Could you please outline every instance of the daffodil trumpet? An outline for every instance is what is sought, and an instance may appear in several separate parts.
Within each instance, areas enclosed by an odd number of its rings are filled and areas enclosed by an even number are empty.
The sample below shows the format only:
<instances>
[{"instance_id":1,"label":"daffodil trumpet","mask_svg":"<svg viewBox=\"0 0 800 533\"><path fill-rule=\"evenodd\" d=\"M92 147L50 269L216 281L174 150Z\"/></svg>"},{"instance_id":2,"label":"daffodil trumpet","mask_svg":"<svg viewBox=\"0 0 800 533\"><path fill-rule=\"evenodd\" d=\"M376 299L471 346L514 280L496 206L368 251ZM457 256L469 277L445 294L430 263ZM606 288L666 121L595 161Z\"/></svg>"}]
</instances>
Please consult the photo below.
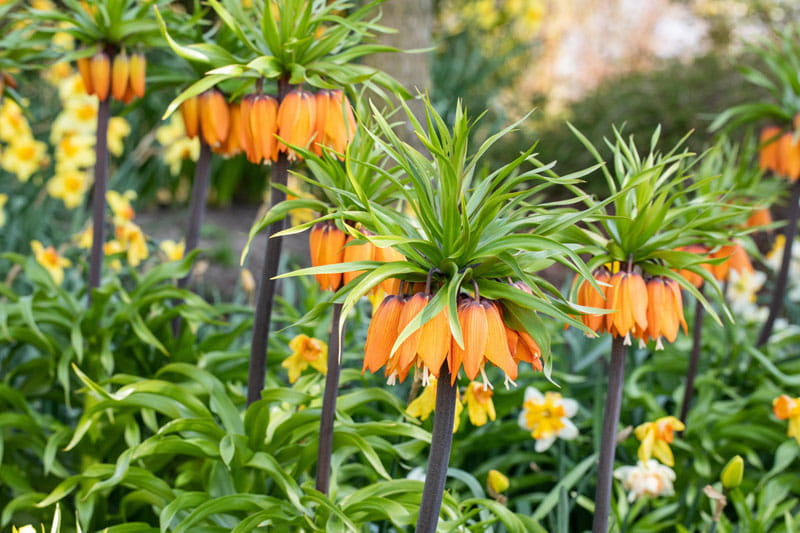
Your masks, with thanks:
<instances>
[{"instance_id":1,"label":"daffodil trumpet","mask_svg":"<svg viewBox=\"0 0 800 533\"><path fill-rule=\"evenodd\" d=\"M755 346L761 347L769 340L776 320L783 307L792 255L792 248L797 232L797 227L800 214L800 179L793 182L788 206L787 223L785 230L785 245L780 268L774 284L772 300L769 309L769 314L762 328Z\"/></svg>"},{"instance_id":2,"label":"daffodil trumpet","mask_svg":"<svg viewBox=\"0 0 800 533\"><path fill-rule=\"evenodd\" d=\"M439 371L439 380L437 384L436 404L430 451L421 504L415 531L419 533L436 533L445 485L452 442L453 427L456 407L456 387L451 378L447 362L443 362Z\"/></svg>"},{"instance_id":3,"label":"daffodil trumpet","mask_svg":"<svg viewBox=\"0 0 800 533\"><path fill-rule=\"evenodd\" d=\"M320 423L315 489L327 495L329 490L331 471L331 459L333 443L335 414L340 372L340 362L344 327L340 327L342 303L333 304L332 320L328 350L328 357L327 370Z\"/></svg>"},{"instance_id":4,"label":"daffodil trumpet","mask_svg":"<svg viewBox=\"0 0 800 533\"><path fill-rule=\"evenodd\" d=\"M110 118L110 100L101 98L98 108L95 151L96 149L93 195L93 237L90 255L90 263L88 299L91 304L91 289L99 288L101 283L103 259L104 255L103 248L105 241L105 215L106 193L108 178L108 126Z\"/></svg>"}]
</instances>

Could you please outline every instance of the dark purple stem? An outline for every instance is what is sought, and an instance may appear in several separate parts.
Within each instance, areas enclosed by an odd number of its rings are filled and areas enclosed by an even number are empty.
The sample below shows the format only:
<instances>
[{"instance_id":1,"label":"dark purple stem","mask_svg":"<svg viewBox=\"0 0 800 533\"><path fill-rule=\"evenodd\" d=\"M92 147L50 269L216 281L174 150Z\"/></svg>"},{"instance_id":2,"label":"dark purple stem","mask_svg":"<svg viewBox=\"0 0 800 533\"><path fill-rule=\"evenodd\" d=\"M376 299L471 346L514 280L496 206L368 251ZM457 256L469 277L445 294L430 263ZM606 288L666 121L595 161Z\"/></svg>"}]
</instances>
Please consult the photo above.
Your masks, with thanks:
<instances>
[{"instance_id":1,"label":"dark purple stem","mask_svg":"<svg viewBox=\"0 0 800 533\"><path fill-rule=\"evenodd\" d=\"M211 170L211 160L212 154L210 146L200 139L200 155L195 170L190 209L190 216L186 234L185 247L185 254L188 254L198 247L200 231L204 219L206 202ZM183 288L187 286L191 278L192 273L190 269L190 272L178 282L178 287Z\"/></svg>"},{"instance_id":2,"label":"dark purple stem","mask_svg":"<svg viewBox=\"0 0 800 533\"><path fill-rule=\"evenodd\" d=\"M340 373L340 361L342 349L342 341L343 327L340 334L339 324L341 319L342 303L335 303L333 307L332 322L328 348L327 371L320 422L318 454L316 476L316 489L324 494L328 494L329 490L331 471L331 460L333 444L335 413Z\"/></svg>"},{"instance_id":3,"label":"dark purple stem","mask_svg":"<svg viewBox=\"0 0 800 533\"><path fill-rule=\"evenodd\" d=\"M96 146L95 145L96 159L94 174L93 203L93 220L92 245L90 255L90 264L88 297L91 304L91 289L99 288L101 280L104 255L103 251L105 239L105 213L106 195L108 180L108 157L107 135L110 116L110 98L99 103L97 119Z\"/></svg>"},{"instance_id":4,"label":"dark purple stem","mask_svg":"<svg viewBox=\"0 0 800 533\"><path fill-rule=\"evenodd\" d=\"M694 322L693 329L693 344L688 368L686 378L684 395L679 418L685 424L690 406L693 398L694 381L696 376L701 348L703 318L704 314L704 309L699 297L696 301ZM699 289L702 295L702 287Z\"/></svg>"}]
</instances>

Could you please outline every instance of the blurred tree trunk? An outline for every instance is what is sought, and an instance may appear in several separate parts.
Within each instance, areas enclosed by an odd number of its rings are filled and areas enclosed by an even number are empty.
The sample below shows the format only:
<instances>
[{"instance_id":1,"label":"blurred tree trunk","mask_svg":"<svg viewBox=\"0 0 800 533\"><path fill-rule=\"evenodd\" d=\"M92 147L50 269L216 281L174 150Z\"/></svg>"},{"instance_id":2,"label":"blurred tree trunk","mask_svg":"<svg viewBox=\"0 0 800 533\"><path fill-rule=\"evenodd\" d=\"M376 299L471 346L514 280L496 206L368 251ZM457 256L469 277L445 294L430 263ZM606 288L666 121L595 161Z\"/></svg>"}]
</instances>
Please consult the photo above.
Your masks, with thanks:
<instances>
[{"instance_id":1,"label":"blurred tree trunk","mask_svg":"<svg viewBox=\"0 0 800 533\"><path fill-rule=\"evenodd\" d=\"M432 31L434 14L433 0L389 0L379 6L383 14L379 24L395 29L396 33L379 35L379 42L402 50L430 48L433 42ZM416 95L418 91L423 93L431 88L430 73L430 52L410 54L400 53L370 55L365 58L365 64L379 68L395 78L410 91L412 95ZM402 133L403 140L419 149L421 148L409 126ZM423 117L424 113L422 103L416 100L407 102L417 117Z\"/></svg>"}]
</instances>

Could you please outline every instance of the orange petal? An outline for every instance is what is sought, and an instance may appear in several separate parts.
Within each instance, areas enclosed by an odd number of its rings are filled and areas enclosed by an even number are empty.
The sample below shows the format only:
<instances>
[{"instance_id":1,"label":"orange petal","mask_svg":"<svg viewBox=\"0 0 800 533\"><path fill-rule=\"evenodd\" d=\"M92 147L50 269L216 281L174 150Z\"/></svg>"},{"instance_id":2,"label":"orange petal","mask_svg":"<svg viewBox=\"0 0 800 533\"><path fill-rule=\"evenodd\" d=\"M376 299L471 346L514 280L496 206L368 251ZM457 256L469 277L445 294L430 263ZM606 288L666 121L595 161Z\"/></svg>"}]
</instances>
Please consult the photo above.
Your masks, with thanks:
<instances>
[{"instance_id":1,"label":"orange petal","mask_svg":"<svg viewBox=\"0 0 800 533\"><path fill-rule=\"evenodd\" d=\"M92 57L90 67L92 80L91 85L94 91L100 101L106 101L110 90L110 83L111 67L108 55L103 52L98 52Z\"/></svg>"},{"instance_id":2,"label":"orange petal","mask_svg":"<svg viewBox=\"0 0 800 533\"><path fill-rule=\"evenodd\" d=\"M447 356L451 346L451 334L446 309L443 309L429 321L422 326L419 340L418 353L423 363L434 376L438 377L441 367Z\"/></svg>"},{"instance_id":3,"label":"orange petal","mask_svg":"<svg viewBox=\"0 0 800 533\"><path fill-rule=\"evenodd\" d=\"M398 324L397 335L399 336L416 316L420 314L431 298L418 291L406 302ZM402 368L409 368L415 362L420 342L421 332L421 327L407 337L399 347L395 357L399 358L399 366Z\"/></svg>"},{"instance_id":4,"label":"orange petal","mask_svg":"<svg viewBox=\"0 0 800 533\"><path fill-rule=\"evenodd\" d=\"M131 56L130 63L129 85L131 90L136 97L142 98L145 94L146 80L146 59L143 53L136 53Z\"/></svg>"},{"instance_id":5,"label":"orange petal","mask_svg":"<svg viewBox=\"0 0 800 533\"><path fill-rule=\"evenodd\" d=\"M492 363L503 370L508 377L512 380L516 379L518 371L517 365L508 349L507 338L505 331L506 328L497 305L495 302L484 300L482 304L486 316L487 330L487 340L485 352L485 357Z\"/></svg>"},{"instance_id":6,"label":"orange petal","mask_svg":"<svg viewBox=\"0 0 800 533\"><path fill-rule=\"evenodd\" d=\"M371 243L367 242L363 244L350 244L345 246L343 254L343 262L367 261L373 259L375 247ZM357 271L345 272L343 275L343 282L345 285L361 274L365 272L364 270L359 270ZM349 238L348 243L355 239Z\"/></svg>"},{"instance_id":7,"label":"orange petal","mask_svg":"<svg viewBox=\"0 0 800 533\"><path fill-rule=\"evenodd\" d=\"M198 135L200 126L199 117L199 104L198 97L191 97L183 102L180 107L180 110L183 121L186 134L190 138L194 138Z\"/></svg>"},{"instance_id":8,"label":"orange petal","mask_svg":"<svg viewBox=\"0 0 800 533\"><path fill-rule=\"evenodd\" d=\"M369 369L370 372L374 373L389 360L391 349L397 337L399 319L404 305L403 299L397 296L387 296L377 309L370 323L367 334L365 346L365 355L363 369Z\"/></svg>"},{"instance_id":9,"label":"orange petal","mask_svg":"<svg viewBox=\"0 0 800 533\"><path fill-rule=\"evenodd\" d=\"M462 328L465 347L463 364L466 375L470 380L474 380L480 371L484 359L488 338L488 328L486 312L482 305L475 300L469 299L464 304L459 306L458 318Z\"/></svg>"},{"instance_id":10,"label":"orange petal","mask_svg":"<svg viewBox=\"0 0 800 533\"><path fill-rule=\"evenodd\" d=\"M83 82L85 89L88 95L93 95L94 93L92 82L91 59L88 57L84 57L77 60L77 66Z\"/></svg>"},{"instance_id":11,"label":"orange petal","mask_svg":"<svg viewBox=\"0 0 800 533\"><path fill-rule=\"evenodd\" d=\"M129 58L124 51L117 54L114 58L112 67L111 88L111 93L114 98L121 101L124 99L128 88L130 68Z\"/></svg>"}]
</instances>

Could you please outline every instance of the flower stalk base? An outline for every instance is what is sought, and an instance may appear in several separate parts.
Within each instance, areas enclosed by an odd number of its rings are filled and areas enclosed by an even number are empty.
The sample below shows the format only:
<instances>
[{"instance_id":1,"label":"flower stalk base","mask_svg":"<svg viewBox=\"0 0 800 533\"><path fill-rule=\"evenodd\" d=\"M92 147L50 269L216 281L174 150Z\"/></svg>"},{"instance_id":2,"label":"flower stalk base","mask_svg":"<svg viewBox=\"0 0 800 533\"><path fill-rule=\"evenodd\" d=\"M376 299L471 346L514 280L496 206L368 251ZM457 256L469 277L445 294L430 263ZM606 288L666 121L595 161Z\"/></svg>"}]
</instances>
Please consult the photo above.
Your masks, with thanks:
<instances>
[{"instance_id":1,"label":"flower stalk base","mask_svg":"<svg viewBox=\"0 0 800 533\"><path fill-rule=\"evenodd\" d=\"M315 488L324 494L328 494L329 490L331 471L331 460L333 444L335 414L340 372L343 328L340 334L339 326L343 304L337 302L333 307L331 331L329 339L327 370L320 423L318 455L317 461L316 482Z\"/></svg>"},{"instance_id":2,"label":"flower stalk base","mask_svg":"<svg viewBox=\"0 0 800 533\"><path fill-rule=\"evenodd\" d=\"M435 533L437 527L445 485L452 442L452 437L455 413L456 385L451 383L450 373L446 361L442 366L437 384L436 404L431 445L425 482L416 529L416 533Z\"/></svg>"},{"instance_id":3,"label":"flower stalk base","mask_svg":"<svg viewBox=\"0 0 800 533\"><path fill-rule=\"evenodd\" d=\"M91 304L91 290L100 287L104 255L105 229L105 209L108 180L108 162L109 158L107 138L110 115L110 100L107 99L99 102L97 121L96 143L95 147L96 153L96 158L94 174L94 185L92 197L93 205L93 222L88 294L89 301Z\"/></svg>"},{"instance_id":4,"label":"flower stalk base","mask_svg":"<svg viewBox=\"0 0 800 533\"><path fill-rule=\"evenodd\" d=\"M595 512L593 522L592 533L606 533L608 529L608 523L612 490L612 483L613 465L615 456L617 429L620 414L624 377L624 369L627 350L622 337L614 336L612 341L611 358L600 448L595 503Z\"/></svg>"}]
</instances>

